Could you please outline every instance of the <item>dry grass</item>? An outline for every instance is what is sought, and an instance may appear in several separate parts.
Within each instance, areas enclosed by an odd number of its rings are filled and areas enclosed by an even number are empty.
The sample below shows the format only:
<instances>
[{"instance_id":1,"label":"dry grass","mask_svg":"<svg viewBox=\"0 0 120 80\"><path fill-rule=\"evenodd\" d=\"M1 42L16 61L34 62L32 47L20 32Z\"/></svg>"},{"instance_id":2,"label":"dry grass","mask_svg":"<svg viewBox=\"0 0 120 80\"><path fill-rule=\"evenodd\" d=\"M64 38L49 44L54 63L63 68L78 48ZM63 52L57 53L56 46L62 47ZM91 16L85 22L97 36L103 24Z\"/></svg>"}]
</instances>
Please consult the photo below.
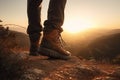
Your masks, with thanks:
<instances>
[{"instance_id":1,"label":"dry grass","mask_svg":"<svg viewBox=\"0 0 120 80\"><path fill-rule=\"evenodd\" d=\"M17 41L16 40L16 33L12 31L9 31L9 34L6 36L2 35L4 36L0 36L0 75L1 73L0 78L0 80L18 80L21 76L23 73L26 67L25 63L26 61L22 56L21 58L21 54L18 52L25 50L27 50L27 48L23 47L21 47L25 45L19 46Z\"/></svg>"}]
</instances>

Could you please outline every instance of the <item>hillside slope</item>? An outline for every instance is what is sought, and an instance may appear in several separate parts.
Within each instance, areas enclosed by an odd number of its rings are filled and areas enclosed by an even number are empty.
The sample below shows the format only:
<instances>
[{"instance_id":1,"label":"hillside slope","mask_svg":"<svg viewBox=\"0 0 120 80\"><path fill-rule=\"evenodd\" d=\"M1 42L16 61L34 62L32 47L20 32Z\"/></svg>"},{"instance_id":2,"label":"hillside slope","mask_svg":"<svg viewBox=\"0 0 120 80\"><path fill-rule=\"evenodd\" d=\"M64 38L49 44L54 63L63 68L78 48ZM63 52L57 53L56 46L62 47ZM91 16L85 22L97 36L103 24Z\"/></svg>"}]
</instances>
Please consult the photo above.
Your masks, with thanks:
<instances>
[{"instance_id":1,"label":"hillside slope","mask_svg":"<svg viewBox=\"0 0 120 80\"><path fill-rule=\"evenodd\" d=\"M104 35L95 39L88 44L87 46L83 47L84 48L80 50L78 55L80 55L84 57L85 58L89 58L87 59L93 58L97 60L101 60L100 61L104 60L110 62L114 62L116 59L117 57L119 60L119 61L116 62L119 63L120 63L120 34L120 30L111 30L113 31L108 31L110 32L105 34L107 35Z\"/></svg>"},{"instance_id":2,"label":"hillside slope","mask_svg":"<svg viewBox=\"0 0 120 80\"><path fill-rule=\"evenodd\" d=\"M5 48L5 46L11 48L15 48L19 49L17 48L25 50L26 48L26 51L29 47L30 43L29 44L29 39L27 34L15 31L10 30L7 28L2 27L4 26L0 26L0 45L4 46Z\"/></svg>"},{"instance_id":3,"label":"hillside slope","mask_svg":"<svg viewBox=\"0 0 120 80\"><path fill-rule=\"evenodd\" d=\"M23 37L24 36L20 36L18 35L23 33L13 32L15 31L10 31L6 33L5 34L5 35L0 36L0 80L120 80L120 69L119 65L104 64L86 60L84 58L73 56L72 57L70 60L63 60L55 59L51 59L45 56L36 56L38 57L30 56L29 57L28 52L25 52L22 43L26 44L25 37L28 41L27 36ZM26 45L28 46L28 42ZM4 29L5 31L7 30L5 29ZM19 38L17 37L19 36Z\"/></svg>"}]
</instances>

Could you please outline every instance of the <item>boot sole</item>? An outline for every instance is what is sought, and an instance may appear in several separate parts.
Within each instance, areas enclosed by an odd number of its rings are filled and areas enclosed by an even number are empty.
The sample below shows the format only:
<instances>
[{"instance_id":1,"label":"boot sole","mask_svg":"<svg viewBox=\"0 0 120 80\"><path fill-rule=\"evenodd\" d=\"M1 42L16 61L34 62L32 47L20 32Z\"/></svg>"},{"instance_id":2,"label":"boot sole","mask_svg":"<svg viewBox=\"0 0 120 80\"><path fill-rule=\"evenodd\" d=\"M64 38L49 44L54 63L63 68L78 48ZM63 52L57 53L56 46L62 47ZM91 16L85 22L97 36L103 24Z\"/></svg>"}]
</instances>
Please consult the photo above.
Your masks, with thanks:
<instances>
[{"instance_id":1,"label":"boot sole","mask_svg":"<svg viewBox=\"0 0 120 80\"><path fill-rule=\"evenodd\" d=\"M63 55L53 50L46 48L40 47L38 52L40 52L38 53L44 56L47 56L52 58L59 59L67 60L71 58L71 56L69 56Z\"/></svg>"}]
</instances>

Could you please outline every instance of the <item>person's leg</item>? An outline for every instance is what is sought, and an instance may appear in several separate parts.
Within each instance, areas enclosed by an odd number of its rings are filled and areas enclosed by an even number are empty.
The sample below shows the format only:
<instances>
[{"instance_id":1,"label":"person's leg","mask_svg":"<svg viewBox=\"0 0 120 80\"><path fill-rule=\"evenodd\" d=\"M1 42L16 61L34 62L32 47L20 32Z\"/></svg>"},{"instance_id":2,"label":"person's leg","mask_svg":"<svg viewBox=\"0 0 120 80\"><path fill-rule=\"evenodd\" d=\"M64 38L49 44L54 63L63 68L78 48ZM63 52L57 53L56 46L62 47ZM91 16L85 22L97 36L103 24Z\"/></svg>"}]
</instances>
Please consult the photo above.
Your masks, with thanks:
<instances>
[{"instance_id":1,"label":"person's leg","mask_svg":"<svg viewBox=\"0 0 120 80\"><path fill-rule=\"evenodd\" d=\"M50 0L49 6L47 19L44 23L44 27L45 25L44 30L48 31L47 32L51 29L52 30L53 29L57 29L61 31L62 33L62 29L61 26L63 25L64 19L64 11L66 3L67 0Z\"/></svg>"},{"instance_id":2,"label":"person's leg","mask_svg":"<svg viewBox=\"0 0 120 80\"><path fill-rule=\"evenodd\" d=\"M61 45L61 40L60 42L61 37L60 34L62 31L61 25L62 27L64 20L64 12L66 1L67 0L50 0L48 12L48 18L45 22L44 25L45 26L43 32L43 37L40 47L39 51L41 54L55 58L69 59L68 58L68 56L70 55L70 51L69 53L68 51L63 48L65 47Z\"/></svg>"},{"instance_id":3,"label":"person's leg","mask_svg":"<svg viewBox=\"0 0 120 80\"><path fill-rule=\"evenodd\" d=\"M30 40L30 55L38 55L37 51L38 49L40 36L41 36L40 32L42 31L41 20L41 6L40 6L42 2L42 0L27 0L27 7L28 21L28 25L27 32L29 36Z\"/></svg>"}]
</instances>

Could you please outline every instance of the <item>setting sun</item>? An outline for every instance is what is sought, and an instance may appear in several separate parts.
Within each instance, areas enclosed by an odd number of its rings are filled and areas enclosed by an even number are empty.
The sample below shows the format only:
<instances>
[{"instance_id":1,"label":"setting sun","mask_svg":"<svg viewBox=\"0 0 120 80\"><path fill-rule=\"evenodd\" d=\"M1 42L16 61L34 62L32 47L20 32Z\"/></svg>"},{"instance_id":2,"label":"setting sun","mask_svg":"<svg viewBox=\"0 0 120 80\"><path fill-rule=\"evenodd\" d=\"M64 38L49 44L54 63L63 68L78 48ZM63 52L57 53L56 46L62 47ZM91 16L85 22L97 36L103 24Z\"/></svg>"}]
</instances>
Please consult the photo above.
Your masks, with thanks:
<instances>
[{"instance_id":1,"label":"setting sun","mask_svg":"<svg viewBox=\"0 0 120 80\"><path fill-rule=\"evenodd\" d=\"M86 30L92 27L92 24L88 23L89 22L77 21L68 21L70 22L66 22L63 27L66 32L73 33L78 33L82 31Z\"/></svg>"},{"instance_id":2,"label":"setting sun","mask_svg":"<svg viewBox=\"0 0 120 80\"><path fill-rule=\"evenodd\" d=\"M69 33L74 34L76 35L77 33L85 31L92 28L92 29L95 28L112 29L110 28L120 29L120 0L75 0L68 0L66 4L65 10L64 23L63 27L64 31ZM14 24L18 25L23 26L27 29L28 24L27 11L26 13L27 7L27 0L0 0L0 19L3 21L2 24ZM47 12L48 8L49 0L43 0L42 6L41 17L42 25L43 25L45 20L47 20ZM19 30L18 28L17 30ZM9 6L10 5L12 6ZM25 32L26 34L26 31Z\"/></svg>"}]
</instances>

